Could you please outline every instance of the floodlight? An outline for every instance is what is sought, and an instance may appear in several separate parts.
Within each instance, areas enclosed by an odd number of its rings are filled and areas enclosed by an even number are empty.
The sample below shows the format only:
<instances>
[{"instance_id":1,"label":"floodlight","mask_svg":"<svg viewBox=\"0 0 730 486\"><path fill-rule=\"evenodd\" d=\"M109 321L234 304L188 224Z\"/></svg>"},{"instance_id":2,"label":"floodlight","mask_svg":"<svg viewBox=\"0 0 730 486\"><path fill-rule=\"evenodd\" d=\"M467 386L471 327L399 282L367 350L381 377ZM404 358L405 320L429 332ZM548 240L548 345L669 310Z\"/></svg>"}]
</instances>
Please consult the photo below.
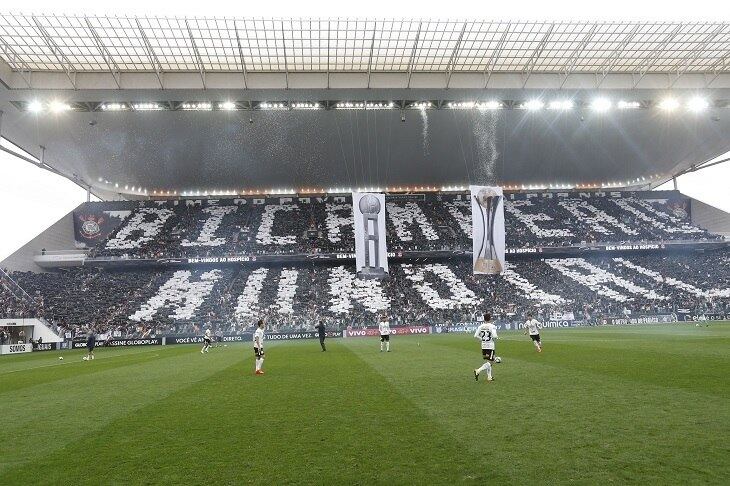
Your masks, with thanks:
<instances>
[{"instance_id":1,"label":"floodlight","mask_svg":"<svg viewBox=\"0 0 730 486\"><path fill-rule=\"evenodd\" d=\"M543 108L544 104L541 100L537 99L533 99L528 101L523 104L523 107L528 110L533 111L539 110Z\"/></svg>"},{"instance_id":2,"label":"floodlight","mask_svg":"<svg viewBox=\"0 0 730 486\"><path fill-rule=\"evenodd\" d=\"M637 101L628 101L620 100L617 105L619 109L636 109L640 108L641 104Z\"/></svg>"},{"instance_id":3,"label":"floodlight","mask_svg":"<svg viewBox=\"0 0 730 486\"><path fill-rule=\"evenodd\" d=\"M70 110L71 106L63 102L53 100L49 105L50 110L55 113L58 113Z\"/></svg>"},{"instance_id":4,"label":"floodlight","mask_svg":"<svg viewBox=\"0 0 730 486\"><path fill-rule=\"evenodd\" d=\"M611 100L604 98L598 98L593 100L590 105L591 109L597 112L605 112L609 110L612 106Z\"/></svg>"},{"instance_id":5,"label":"floodlight","mask_svg":"<svg viewBox=\"0 0 730 486\"><path fill-rule=\"evenodd\" d=\"M689 111L697 113L706 110L709 106L709 102L705 98L699 97L694 97L687 102L687 108Z\"/></svg>"},{"instance_id":6,"label":"floodlight","mask_svg":"<svg viewBox=\"0 0 730 486\"><path fill-rule=\"evenodd\" d=\"M556 101L551 101L549 105L549 109L554 110L569 110L573 108L573 104L572 100L554 100Z\"/></svg>"},{"instance_id":7,"label":"floodlight","mask_svg":"<svg viewBox=\"0 0 730 486\"><path fill-rule=\"evenodd\" d=\"M27 109L31 112L38 113L42 111L43 107L42 103L36 100L32 100L28 105Z\"/></svg>"},{"instance_id":8,"label":"floodlight","mask_svg":"<svg viewBox=\"0 0 730 486\"><path fill-rule=\"evenodd\" d=\"M659 108L665 111L672 111L679 107L679 102L674 98L666 98L662 100L661 100L658 105Z\"/></svg>"}]
</instances>

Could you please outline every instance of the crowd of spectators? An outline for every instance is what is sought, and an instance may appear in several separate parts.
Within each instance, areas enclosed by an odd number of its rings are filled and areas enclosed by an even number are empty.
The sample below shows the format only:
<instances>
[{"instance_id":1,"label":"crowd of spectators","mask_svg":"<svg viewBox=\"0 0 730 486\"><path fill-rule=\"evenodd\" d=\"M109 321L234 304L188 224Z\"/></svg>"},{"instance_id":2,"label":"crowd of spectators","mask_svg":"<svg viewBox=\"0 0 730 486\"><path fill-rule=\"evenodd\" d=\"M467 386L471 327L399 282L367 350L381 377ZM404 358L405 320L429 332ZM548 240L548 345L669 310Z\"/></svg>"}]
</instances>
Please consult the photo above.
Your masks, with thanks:
<instances>
[{"instance_id":1,"label":"crowd of spectators","mask_svg":"<svg viewBox=\"0 0 730 486\"><path fill-rule=\"evenodd\" d=\"M380 313L386 312L394 325L450 323L468 321L476 309L489 309L500 318L522 317L527 311L535 312L543 319L572 312L576 319L595 320L603 316L692 312L730 313L730 251L721 251L693 254L661 254L590 258L526 259L511 262L506 273L495 276L474 276L468 259L429 260L404 264L391 264L389 277L381 281L357 279L349 266L309 263L283 267L275 266L117 271L77 268L51 273L14 273L10 276L32 296L33 314L46 319L61 330L93 327L99 332L109 332L116 336L144 336L166 334L196 334L208 326L229 334L249 329L258 318L265 318L271 330L286 331L308 329L318 320L325 320L330 328L374 325ZM18 314L6 292L0 292L3 306L0 318Z\"/></svg>"},{"instance_id":2,"label":"crowd of spectators","mask_svg":"<svg viewBox=\"0 0 730 486\"><path fill-rule=\"evenodd\" d=\"M132 258L203 257L239 255L341 253L352 253L355 247L351 204L349 195L335 198L234 199L213 201L180 201L155 207L141 205L103 242L92 250L91 256L106 256ZM721 238L691 224L686 209L675 201L641 199L637 197L593 197L505 199L506 246L514 248L559 247L598 243L652 242L674 240L713 240ZM429 194L408 199L388 198L386 205L386 232L389 251L458 251L471 249L471 205L468 194L433 195Z\"/></svg>"}]
</instances>

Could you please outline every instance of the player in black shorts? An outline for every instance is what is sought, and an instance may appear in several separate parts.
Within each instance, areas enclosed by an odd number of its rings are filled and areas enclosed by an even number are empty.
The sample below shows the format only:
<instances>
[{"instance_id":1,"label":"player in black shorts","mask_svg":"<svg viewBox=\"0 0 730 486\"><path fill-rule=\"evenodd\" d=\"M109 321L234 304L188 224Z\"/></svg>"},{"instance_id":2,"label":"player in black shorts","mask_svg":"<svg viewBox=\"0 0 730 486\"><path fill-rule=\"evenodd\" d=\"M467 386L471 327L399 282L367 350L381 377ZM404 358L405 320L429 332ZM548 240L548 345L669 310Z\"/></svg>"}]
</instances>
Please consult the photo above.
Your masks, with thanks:
<instances>
[{"instance_id":1,"label":"player in black shorts","mask_svg":"<svg viewBox=\"0 0 730 486\"><path fill-rule=\"evenodd\" d=\"M325 341L326 335L326 330L325 325L323 321L320 321L318 325L315 326L316 330L317 330L322 352L326 351Z\"/></svg>"}]
</instances>

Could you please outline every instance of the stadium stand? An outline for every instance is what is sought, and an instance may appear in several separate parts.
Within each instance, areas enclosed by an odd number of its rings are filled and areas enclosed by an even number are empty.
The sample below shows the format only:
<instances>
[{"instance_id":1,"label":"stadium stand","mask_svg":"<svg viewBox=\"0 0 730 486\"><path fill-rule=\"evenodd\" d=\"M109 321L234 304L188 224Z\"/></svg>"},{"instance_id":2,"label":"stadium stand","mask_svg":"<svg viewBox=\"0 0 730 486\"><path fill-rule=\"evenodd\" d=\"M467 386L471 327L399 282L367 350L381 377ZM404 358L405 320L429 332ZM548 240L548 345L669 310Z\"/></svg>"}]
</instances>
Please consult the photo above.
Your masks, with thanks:
<instances>
[{"instance_id":1,"label":"stadium stand","mask_svg":"<svg viewBox=\"0 0 730 486\"><path fill-rule=\"evenodd\" d=\"M322 198L286 198L213 200L206 203L191 200L170 202L140 203L114 232L95 249L94 255L131 258L198 257L234 255L341 253L354 251L350 196ZM596 243L620 243L644 241L716 240L721 238L691 224L682 199L672 200L633 196L619 198L593 195L586 197L566 193L563 197L533 193L505 200L507 241L510 247L559 247ZM469 250L471 246L470 203L466 194L430 195L391 196L387 204L387 240L391 251L438 251Z\"/></svg>"},{"instance_id":2,"label":"stadium stand","mask_svg":"<svg viewBox=\"0 0 730 486\"><path fill-rule=\"evenodd\" d=\"M531 308L543 318L555 313L573 313L577 318L593 321L607 315L674 313L681 309L697 312L730 312L730 252L723 251L694 254L655 254L608 257L525 259L513 261L503 275L474 277L469 259L390 264L390 278L382 281L357 279L350 265L311 264L189 269L116 271L78 268L52 273L15 273L11 276L38 301L36 312L61 328L83 327L92 322L97 328L128 336L142 336L165 333L195 333L208 326L228 332L236 332L251 328L256 319L264 316L272 329L284 331L307 329L318 319L325 319L331 329L374 324L378 312L388 312L394 325L418 323L427 324L454 323L469 320L475 309L488 307L502 320L521 318Z\"/></svg>"},{"instance_id":3,"label":"stadium stand","mask_svg":"<svg viewBox=\"0 0 730 486\"><path fill-rule=\"evenodd\" d=\"M715 242L722 238L691 224L686 198L677 192L597 193L551 193L508 193L505 208L508 247L541 250L512 260L500 276L474 277L466 251L471 250L471 203L466 193L388 195L386 225L388 247L390 252L413 251L421 255L390 262L390 277L382 281L357 279L351 263L321 256L353 253L354 237L350 196L170 200L114 203L92 203L82 209L85 218L96 211L98 220L114 214L118 220L90 251L89 263L107 261L112 265L69 268L48 273L15 272L6 278L28 293L20 300L8 288L0 288L0 314L4 317L43 317L60 329L79 329L91 324L116 336L134 337L165 334L197 334L206 326L229 334L247 330L262 316L271 330L294 331L310 328L316 320L326 320L329 329L375 325L378 313L387 312L393 325L458 323L470 320L475 309L488 307L503 321L521 318L531 308L544 320L553 315L569 315L589 323L607 316L693 312L730 311L730 265L727 250L681 252L662 249L649 255L617 251L609 256L587 255L583 250L592 243L687 242ZM250 256L244 265L170 266L165 259L234 256ZM153 259L152 267L119 267L117 261ZM260 256L276 256L278 262L255 263ZM558 248L564 253L551 255L547 250Z\"/></svg>"}]
</instances>

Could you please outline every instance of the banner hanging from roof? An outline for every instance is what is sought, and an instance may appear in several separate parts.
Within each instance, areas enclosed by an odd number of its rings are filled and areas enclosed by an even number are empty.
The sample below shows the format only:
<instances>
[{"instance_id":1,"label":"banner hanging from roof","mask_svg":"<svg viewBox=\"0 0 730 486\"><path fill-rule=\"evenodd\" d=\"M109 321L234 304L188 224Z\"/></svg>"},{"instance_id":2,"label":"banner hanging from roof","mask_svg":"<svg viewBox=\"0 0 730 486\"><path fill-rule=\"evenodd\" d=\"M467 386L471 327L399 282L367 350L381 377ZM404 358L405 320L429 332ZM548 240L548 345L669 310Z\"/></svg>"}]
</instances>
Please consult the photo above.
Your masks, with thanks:
<instances>
[{"instance_id":1,"label":"banner hanging from roof","mask_svg":"<svg viewBox=\"0 0 730 486\"><path fill-rule=\"evenodd\" d=\"M505 270L505 235L504 202L502 187L480 186L470 186L472 212L473 270L474 274L498 274Z\"/></svg>"},{"instance_id":2,"label":"banner hanging from roof","mask_svg":"<svg viewBox=\"0 0 730 486\"><path fill-rule=\"evenodd\" d=\"M383 278L388 272L388 264L385 217L386 209L384 193L360 193L352 192L355 234L356 266L358 275L365 278Z\"/></svg>"}]
</instances>

